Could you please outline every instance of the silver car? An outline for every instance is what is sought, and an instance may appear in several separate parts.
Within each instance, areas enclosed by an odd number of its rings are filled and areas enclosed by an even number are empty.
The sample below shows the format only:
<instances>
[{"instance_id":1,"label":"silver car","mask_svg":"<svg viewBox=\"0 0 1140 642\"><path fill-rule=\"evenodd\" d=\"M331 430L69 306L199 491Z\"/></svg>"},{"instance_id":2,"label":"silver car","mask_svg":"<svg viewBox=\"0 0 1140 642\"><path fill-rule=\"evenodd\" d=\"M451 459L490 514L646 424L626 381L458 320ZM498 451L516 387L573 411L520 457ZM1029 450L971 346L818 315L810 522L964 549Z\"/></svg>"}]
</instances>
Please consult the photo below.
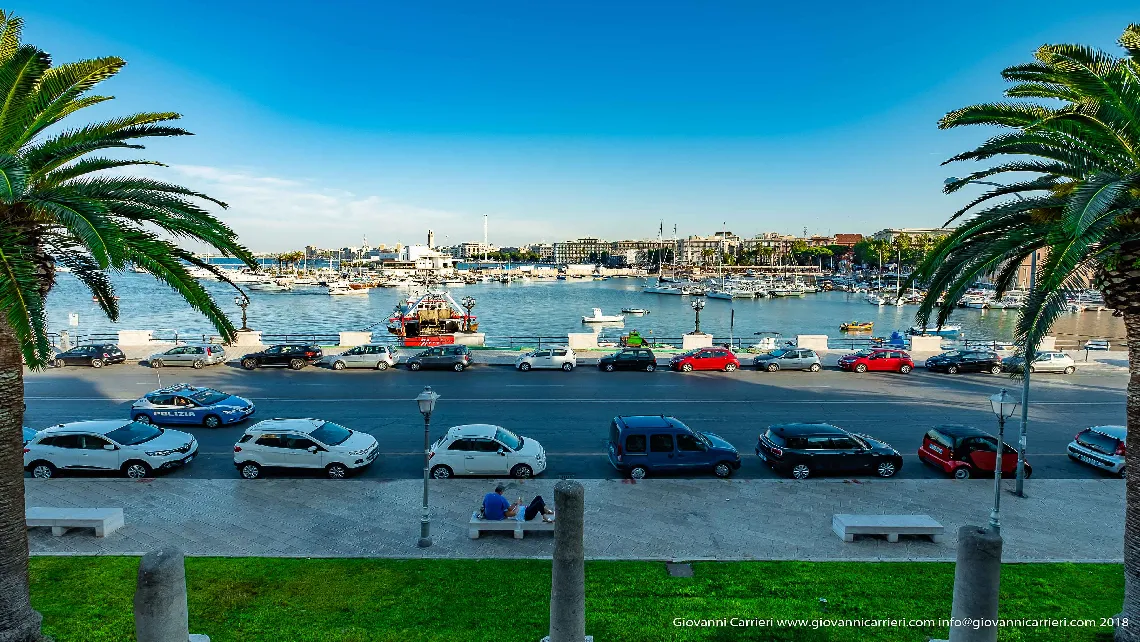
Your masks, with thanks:
<instances>
[{"instance_id":1,"label":"silver car","mask_svg":"<svg viewBox=\"0 0 1140 642\"><path fill-rule=\"evenodd\" d=\"M208 365L214 365L220 363L224 363L226 356L224 349L220 346L214 345L184 345L175 347L161 353L154 354L147 358L147 363L153 368L158 368L166 366L189 366L198 370Z\"/></svg>"},{"instance_id":2,"label":"silver car","mask_svg":"<svg viewBox=\"0 0 1140 642\"><path fill-rule=\"evenodd\" d=\"M1068 456L1074 460L1121 476L1126 478L1125 456L1126 426L1094 426L1079 432L1067 448Z\"/></svg>"},{"instance_id":3,"label":"silver car","mask_svg":"<svg viewBox=\"0 0 1140 642\"><path fill-rule=\"evenodd\" d=\"M573 350L568 347L545 348L534 350L517 358L514 365L519 371L527 371L533 369L561 369L565 371L572 371L576 366L576 355Z\"/></svg>"},{"instance_id":4,"label":"silver car","mask_svg":"<svg viewBox=\"0 0 1140 642\"><path fill-rule=\"evenodd\" d=\"M819 372L822 368L821 360L815 350L798 348L787 348L773 351L769 353L756 356L753 363L758 369L773 372L780 370L808 370L812 372Z\"/></svg>"},{"instance_id":5,"label":"silver car","mask_svg":"<svg viewBox=\"0 0 1140 642\"><path fill-rule=\"evenodd\" d=\"M1030 366L1030 372L1058 372L1071 375L1076 369L1075 361L1070 356L1058 351L1046 351L1038 354ZM1002 360L1003 369L1007 371L1019 371L1023 368L1024 356L1011 356Z\"/></svg>"},{"instance_id":6,"label":"silver car","mask_svg":"<svg viewBox=\"0 0 1140 642\"><path fill-rule=\"evenodd\" d=\"M342 370L346 368L365 368L381 370L385 370L396 365L398 361L398 354L391 346L380 344L365 344L348 349L339 355L328 355L321 360L328 364L335 370Z\"/></svg>"}]
</instances>

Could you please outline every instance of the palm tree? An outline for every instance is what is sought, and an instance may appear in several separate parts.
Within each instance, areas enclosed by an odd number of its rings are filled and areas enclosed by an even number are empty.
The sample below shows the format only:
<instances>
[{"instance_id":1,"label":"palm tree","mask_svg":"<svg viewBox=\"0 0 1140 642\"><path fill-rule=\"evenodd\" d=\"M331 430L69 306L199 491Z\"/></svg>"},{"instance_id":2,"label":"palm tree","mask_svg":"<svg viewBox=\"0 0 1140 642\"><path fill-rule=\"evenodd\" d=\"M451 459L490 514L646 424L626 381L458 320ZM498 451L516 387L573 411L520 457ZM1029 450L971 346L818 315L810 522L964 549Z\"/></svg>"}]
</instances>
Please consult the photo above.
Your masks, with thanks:
<instances>
[{"instance_id":1,"label":"palm tree","mask_svg":"<svg viewBox=\"0 0 1140 642\"><path fill-rule=\"evenodd\" d=\"M224 204L179 186L136 176L115 176L106 170L139 165L160 165L152 161L115 159L97 155L104 150L142 149L138 141L147 137L188 135L187 131L165 124L179 117L176 113L142 113L66 129L56 126L82 109L111 99L89 93L101 82L115 75L126 64L116 56L54 66L47 53L20 42L21 19L0 11L0 601L0 640L40 640L40 616L29 605L28 548L24 515L24 487L20 436L23 419L23 361L32 369L43 368L52 354L43 304L55 281L56 263L66 266L90 291L108 318L117 319L118 309L108 272L137 265L181 294L191 307L202 313L228 341L235 329L203 287L187 271L186 263L208 269L224 279L224 275L169 239L197 241L253 265L253 256L237 242L235 232L197 204L205 200L225 208Z\"/></svg>"},{"instance_id":2,"label":"palm tree","mask_svg":"<svg viewBox=\"0 0 1140 642\"><path fill-rule=\"evenodd\" d=\"M1030 358L1055 320L1066 307L1066 294L1091 282L1124 320L1128 337L1130 372L1127 401L1127 469L1138 470L1130 461L1140 455L1140 25L1130 25L1118 41L1127 54L1121 57L1075 45L1046 45L1037 50L1034 62L1007 68L1002 75L1013 84L1005 93L1012 101L970 106L949 113L940 121L940 129L970 125L996 126L1005 129L976 148L946 161L1002 159L992 166L948 183L945 191L954 192L971 182L1012 172L1008 186L993 188L950 217L952 222L972 211L950 236L931 251L917 270L917 278L930 281L929 291L916 316L919 325L926 325L940 292L946 291L946 303L937 314L938 325L946 321L956 302L979 275L992 274L998 291L1012 287L1022 261L1040 249L1046 257L1016 326L1018 348ZM1126 483L1127 500L1124 543L1125 597L1122 617L1140 623L1140 475L1133 473ZM1118 627L1116 641L1140 641L1140 626Z\"/></svg>"}]
</instances>

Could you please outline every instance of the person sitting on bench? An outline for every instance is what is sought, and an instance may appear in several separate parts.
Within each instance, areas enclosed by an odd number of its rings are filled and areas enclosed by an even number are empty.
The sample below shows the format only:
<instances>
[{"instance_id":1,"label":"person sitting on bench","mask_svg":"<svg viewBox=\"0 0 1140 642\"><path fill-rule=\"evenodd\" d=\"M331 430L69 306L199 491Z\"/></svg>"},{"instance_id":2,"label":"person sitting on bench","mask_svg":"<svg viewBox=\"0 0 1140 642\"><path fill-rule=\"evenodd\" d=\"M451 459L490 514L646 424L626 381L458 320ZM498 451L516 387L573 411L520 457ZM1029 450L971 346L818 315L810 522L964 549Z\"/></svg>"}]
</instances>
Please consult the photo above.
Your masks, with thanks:
<instances>
[{"instance_id":1,"label":"person sitting on bench","mask_svg":"<svg viewBox=\"0 0 1140 642\"><path fill-rule=\"evenodd\" d=\"M515 517L521 504L521 497L519 502L514 504L509 503L503 495L505 488L502 484L498 484L493 492L486 494L483 501L483 518L489 520L502 520L511 517Z\"/></svg>"},{"instance_id":2,"label":"person sitting on bench","mask_svg":"<svg viewBox=\"0 0 1140 642\"><path fill-rule=\"evenodd\" d=\"M524 515L524 519L528 521L533 520L536 516L541 515L543 522L551 522L554 520L548 516L554 515L554 510L546 506L541 495L535 497L525 510Z\"/></svg>"}]
</instances>

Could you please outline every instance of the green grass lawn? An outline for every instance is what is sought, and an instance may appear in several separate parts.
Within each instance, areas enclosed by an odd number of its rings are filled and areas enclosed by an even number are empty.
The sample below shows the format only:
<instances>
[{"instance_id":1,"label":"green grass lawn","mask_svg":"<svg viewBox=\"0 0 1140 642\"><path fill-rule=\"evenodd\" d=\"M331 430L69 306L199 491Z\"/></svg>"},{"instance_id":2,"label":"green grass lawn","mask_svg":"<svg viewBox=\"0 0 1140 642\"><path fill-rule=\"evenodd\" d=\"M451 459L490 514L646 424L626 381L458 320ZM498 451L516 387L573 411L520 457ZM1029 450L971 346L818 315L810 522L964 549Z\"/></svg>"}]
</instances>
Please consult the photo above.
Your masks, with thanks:
<instances>
[{"instance_id":1,"label":"green grass lawn","mask_svg":"<svg viewBox=\"0 0 1140 642\"><path fill-rule=\"evenodd\" d=\"M191 632L207 633L214 642L391 641L536 642L547 633L551 562L486 560L317 560L249 558L188 558L187 567ZM794 562L696 563L693 578L670 578L661 562L587 562L587 631L600 642L670 640L861 641L922 642L947 633L946 627L826 628L775 626L761 628L673 626L673 618L836 619L936 619L949 617L954 568L946 563L806 563ZM44 615L44 630L58 642L120 642L133 639L132 602L138 559L117 557L34 557L31 564L33 605ZM1120 611L1124 579L1120 565L1028 564L1003 567L1001 616L1007 618L1103 618ZM1001 641L1110 641L1111 629L1099 626L1084 628L1008 628L1001 631Z\"/></svg>"}]
</instances>

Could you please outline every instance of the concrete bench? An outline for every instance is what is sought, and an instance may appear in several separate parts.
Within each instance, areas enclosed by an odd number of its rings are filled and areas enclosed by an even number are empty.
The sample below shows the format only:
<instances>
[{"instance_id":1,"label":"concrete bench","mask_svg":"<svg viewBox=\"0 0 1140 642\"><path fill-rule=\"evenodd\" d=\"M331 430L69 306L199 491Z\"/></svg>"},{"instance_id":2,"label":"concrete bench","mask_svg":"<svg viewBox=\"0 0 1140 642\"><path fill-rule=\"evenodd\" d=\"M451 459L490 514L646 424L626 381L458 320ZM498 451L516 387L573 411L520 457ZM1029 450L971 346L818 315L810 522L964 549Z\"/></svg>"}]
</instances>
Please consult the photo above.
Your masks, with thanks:
<instances>
[{"instance_id":1,"label":"concrete bench","mask_svg":"<svg viewBox=\"0 0 1140 642\"><path fill-rule=\"evenodd\" d=\"M935 542L943 541L944 527L928 515L870 515L834 514L831 528L844 542L853 542L855 535L886 535L888 542L898 542L900 535L915 535L928 536Z\"/></svg>"},{"instance_id":2,"label":"concrete bench","mask_svg":"<svg viewBox=\"0 0 1140 642\"><path fill-rule=\"evenodd\" d=\"M31 507L26 509L26 527L50 527L54 536L63 536L69 528L93 528L97 537L104 537L122 527L125 523L123 509L119 508L65 508Z\"/></svg>"},{"instance_id":3,"label":"concrete bench","mask_svg":"<svg viewBox=\"0 0 1140 642\"><path fill-rule=\"evenodd\" d=\"M523 539L525 531L540 532L554 532L554 522L544 522L539 515L529 521L521 519L523 509L520 507L520 518L508 518L503 520L489 520L480 518L477 511L473 512L469 524L469 538L478 539L481 531L512 531L515 539Z\"/></svg>"}]
</instances>

